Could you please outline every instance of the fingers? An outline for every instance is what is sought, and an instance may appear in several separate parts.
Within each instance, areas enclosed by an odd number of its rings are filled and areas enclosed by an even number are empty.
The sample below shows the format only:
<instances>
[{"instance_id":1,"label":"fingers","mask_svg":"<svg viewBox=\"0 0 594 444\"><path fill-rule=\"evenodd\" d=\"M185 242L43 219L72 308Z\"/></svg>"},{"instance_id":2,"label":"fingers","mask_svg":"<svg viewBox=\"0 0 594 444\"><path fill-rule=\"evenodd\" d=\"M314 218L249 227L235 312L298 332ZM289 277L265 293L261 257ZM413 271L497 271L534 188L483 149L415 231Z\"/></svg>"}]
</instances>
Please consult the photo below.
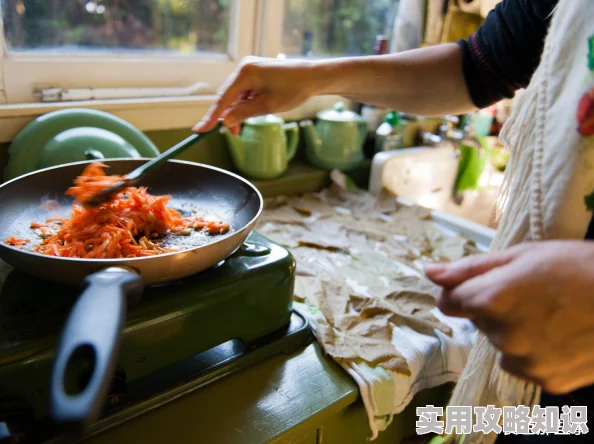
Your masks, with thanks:
<instances>
[{"instance_id":1,"label":"fingers","mask_svg":"<svg viewBox=\"0 0 594 444\"><path fill-rule=\"evenodd\" d=\"M428 278L438 285L447 288L452 288L459 285L468 280L485 273L497 267L505 265L511 261L514 257L507 251L481 255L475 255L466 257L456 262L445 264L426 265L424 270Z\"/></svg>"},{"instance_id":2,"label":"fingers","mask_svg":"<svg viewBox=\"0 0 594 444\"><path fill-rule=\"evenodd\" d=\"M489 265L501 262L479 262L463 266L462 271L464 277L473 276L465 280L460 284L452 288L444 287L438 299L438 306L443 313L450 316L465 317L472 319L479 317L499 318L507 312L515 301L513 297L506 297L506 295L513 294L512 284L516 273L512 267L503 266L485 271Z\"/></svg>"},{"instance_id":3,"label":"fingers","mask_svg":"<svg viewBox=\"0 0 594 444\"><path fill-rule=\"evenodd\" d=\"M262 95L251 99L242 101L231 107L224 113L223 117L225 126L230 127L235 127L248 118L269 114L273 111L270 102L270 97L266 95Z\"/></svg>"},{"instance_id":4,"label":"fingers","mask_svg":"<svg viewBox=\"0 0 594 444\"><path fill-rule=\"evenodd\" d=\"M499 364L501 368L508 373L526 381L531 382L544 387L551 374L550 370L540 363L530 357L518 357L504 354L500 357Z\"/></svg>"},{"instance_id":5,"label":"fingers","mask_svg":"<svg viewBox=\"0 0 594 444\"><path fill-rule=\"evenodd\" d=\"M221 89L219 96L215 102L211 107L203 119L191 129L195 132L204 132L213 128L222 116L226 109L233 105L237 100L253 93L249 87L249 81L248 77L241 74L245 71L241 70L236 74L231 76L226 83Z\"/></svg>"},{"instance_id":6,"label":"fingers","mask_svg":"<svg viewBox=\"0 0 594 444\"><path fill-rule=\"evenodd\" d=\"M561 361L549 362L541 358L527 357L516 357L504 354L500 359L500 365L503 370L522 379L538 384L546 391L553 394L563 394L568 393L585 386L591 385L594 381L594 374L592 371L594 364L591 360L583 360L578 364L568 364Z\"/></svg>"},{"instance_id":7,"label":"fingers","mask_svg":"<svg viewBox=\"0 0 594 444\"><path fill-rule=\"evenodd\" d=\"M592 385L594 382L594 373L592 370L594 363L590 361L577 368L574 368L567 372L548 378L541 384L546 391L555 394L564 394L572 392L578 389Z\"/></svg>"}]
</instances>

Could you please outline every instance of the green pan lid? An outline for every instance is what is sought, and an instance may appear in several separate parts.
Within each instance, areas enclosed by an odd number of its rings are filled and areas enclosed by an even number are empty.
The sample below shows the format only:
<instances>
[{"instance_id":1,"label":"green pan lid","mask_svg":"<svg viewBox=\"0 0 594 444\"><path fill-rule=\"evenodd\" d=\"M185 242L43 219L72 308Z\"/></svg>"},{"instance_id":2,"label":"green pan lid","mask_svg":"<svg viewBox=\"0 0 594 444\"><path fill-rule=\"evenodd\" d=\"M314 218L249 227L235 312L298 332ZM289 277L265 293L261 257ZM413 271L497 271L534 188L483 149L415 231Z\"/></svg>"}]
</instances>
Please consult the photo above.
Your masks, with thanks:
<instances>
[{"instance_id":1,"label":"green pan lid","mask_svg":"<svg viewBox=\"0 0 594 444\"><path fill-rule=\"evenodd\" d=\"M30 172L49 167L75 162L94 159L156 157L159 153L158 149L144 133L126 121L112 114L98 110L77 108L51 112L37 118L24 127L10 145L8 162L4 170L4 180L8 180Z\"/></svg>"}]
</instances>

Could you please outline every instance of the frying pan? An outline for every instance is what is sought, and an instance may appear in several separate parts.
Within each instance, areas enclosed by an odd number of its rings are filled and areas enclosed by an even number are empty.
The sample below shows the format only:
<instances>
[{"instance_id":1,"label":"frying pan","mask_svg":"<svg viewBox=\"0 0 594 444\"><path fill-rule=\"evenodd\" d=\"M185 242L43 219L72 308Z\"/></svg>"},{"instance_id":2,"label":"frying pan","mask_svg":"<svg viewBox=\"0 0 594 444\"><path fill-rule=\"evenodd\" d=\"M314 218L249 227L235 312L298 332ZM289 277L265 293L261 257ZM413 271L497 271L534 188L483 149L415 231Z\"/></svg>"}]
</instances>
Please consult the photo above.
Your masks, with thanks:
<instances>
[{"instance_id":1,"label":"frying pan","mask_svg":"<svg viewBox=\"0 0 594 444\"><path fill-rule=\"evenodd\" d=\"M257 189L243 178L220 169L188 162L169 160L158 173L151 176L146 183L151 194L172 196L169 206L188 216L194 210L200 215L226 220L232 226L228 234L213 237L198 233L187 236L171 236L170 244L183 250L156 256L126 259L77 259L48 256L32 252L32 247L42 242L30 228L31 222L43 222L50 217L68 217L72 201L63 194L89 162L82 162L44 169L19 177L0 186L0 258L16 268L43 279L69 285L85 285L67 320L57 349L51 380L51 414L55 420L84 428L98 419L114 372L127 305L139 299L145 285L154 285L178 280L203 271L219 263L236 251L251 233L262 210L263 200ZM126 174L149 159L104 160L110 174ZM3 241L10 236L29 239L30 243L21 249L6 245Z\"/></svg>"}]
</instances>

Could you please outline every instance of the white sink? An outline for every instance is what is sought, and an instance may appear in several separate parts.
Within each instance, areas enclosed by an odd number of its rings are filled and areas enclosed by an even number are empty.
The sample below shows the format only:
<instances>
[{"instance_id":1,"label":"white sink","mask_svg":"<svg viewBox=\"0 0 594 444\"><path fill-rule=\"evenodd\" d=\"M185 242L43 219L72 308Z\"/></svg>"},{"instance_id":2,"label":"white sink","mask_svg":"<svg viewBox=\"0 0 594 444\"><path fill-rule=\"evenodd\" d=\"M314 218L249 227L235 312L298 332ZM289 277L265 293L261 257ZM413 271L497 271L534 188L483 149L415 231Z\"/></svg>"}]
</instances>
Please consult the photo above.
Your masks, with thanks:
<instances>
[{"instance_id":1,"label":"white sink","mask_svg":"<svg viewBox=\"0 0 594 444\"><path fill-rule=\"evenodd\" d=\"M457 204L451 196L457 172L458 162L451 145L445 144L438 147L418 147L378 153L373 160L369 188L371 193L378 194L384 188L393 193L425 207L455 215L491 228L496 228L495 218L497 197L504 174L496 170L488 162L480 179L480 189L476 191L465 191L461 194L463 198L461 204Z\"/></svg>"}]
</instances>

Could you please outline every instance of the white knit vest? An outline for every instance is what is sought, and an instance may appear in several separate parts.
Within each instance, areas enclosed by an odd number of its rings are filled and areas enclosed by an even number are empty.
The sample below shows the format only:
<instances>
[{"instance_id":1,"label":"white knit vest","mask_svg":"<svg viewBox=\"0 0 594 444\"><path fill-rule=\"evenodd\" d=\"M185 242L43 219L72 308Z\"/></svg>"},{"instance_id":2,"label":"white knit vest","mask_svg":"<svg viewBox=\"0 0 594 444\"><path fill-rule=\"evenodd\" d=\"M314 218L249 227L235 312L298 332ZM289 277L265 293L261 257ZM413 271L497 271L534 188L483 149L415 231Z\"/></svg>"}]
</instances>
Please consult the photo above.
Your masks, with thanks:
<instances>
[{"instance_id":1,"label":"white knit vest","mask_svg":"<svg viewBox=\"0 0 594 444\"><path fill-rule=\"evenodd\" d=\"M589 195L594 200L594 66L589 61L589 54L594 44L594 0L560 0L554 12L540 63L527 89L521 94L510 118L502 129L501 140L513 151L501 194L502 216L498 232L492 246L492 250L501 250L524 241L538 241L550 239L583 239L592 216L592 208L586 205ZM501 370L498 364L499 354L485 336L479 335L464 372L450 401L450 405L462 406L493 405L500 407L507 405L538 405L540 394L539 387L516 378ZM475 433L464 438L464 443L493 443L498 435Z\"/></svg>"}]
</instances>

